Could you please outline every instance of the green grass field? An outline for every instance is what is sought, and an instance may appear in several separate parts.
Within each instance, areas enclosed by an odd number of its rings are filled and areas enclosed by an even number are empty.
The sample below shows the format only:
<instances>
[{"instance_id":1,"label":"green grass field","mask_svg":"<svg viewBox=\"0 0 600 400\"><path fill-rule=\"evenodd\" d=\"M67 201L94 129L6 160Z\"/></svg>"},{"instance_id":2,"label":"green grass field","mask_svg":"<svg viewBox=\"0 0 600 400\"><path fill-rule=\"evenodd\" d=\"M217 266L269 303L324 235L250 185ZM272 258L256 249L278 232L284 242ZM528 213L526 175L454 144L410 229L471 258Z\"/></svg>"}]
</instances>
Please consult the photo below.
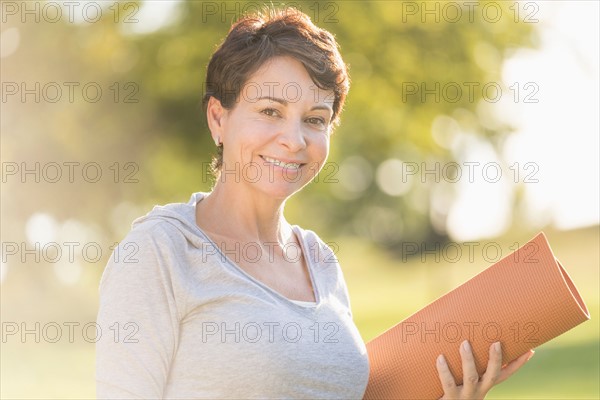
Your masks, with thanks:
<instances>
[{"instance_id":1,"label":"green grass field","mask_svg":"<svg viewBox=\"0 0 600 400\"><path fill-rule=\"evenodd\" d=\"M589 321L536 349L536 355L525 367L507 381L492 390L487 399L600 399L599 382L600 353L599 348L599 244L600 240L598 227L565 232L546 232L554 252L568 271L586 302L592 317ZM403 262L357 239L340 238L336 240L339 247L339 257L350 292L354 317L363 337L367 341L492 264L483 259L481 252L475 252L474 262L436 262L432 254L423 262L417 258ZM48 398L65 399L94 398L94 345L79 339L74 343L22 343L12 339L2 344L0 359L1 376L0 395L2 399ZM2 287L2 320L37 321L94 321L97 283L94 271L87 271L85 286L67 291L47 289L44 285L44 276L32 283L29 275L13 274ZM532 237L532 233L496 240L507 254L513 242L523 243Z\"/></svg>"}]
</instances>

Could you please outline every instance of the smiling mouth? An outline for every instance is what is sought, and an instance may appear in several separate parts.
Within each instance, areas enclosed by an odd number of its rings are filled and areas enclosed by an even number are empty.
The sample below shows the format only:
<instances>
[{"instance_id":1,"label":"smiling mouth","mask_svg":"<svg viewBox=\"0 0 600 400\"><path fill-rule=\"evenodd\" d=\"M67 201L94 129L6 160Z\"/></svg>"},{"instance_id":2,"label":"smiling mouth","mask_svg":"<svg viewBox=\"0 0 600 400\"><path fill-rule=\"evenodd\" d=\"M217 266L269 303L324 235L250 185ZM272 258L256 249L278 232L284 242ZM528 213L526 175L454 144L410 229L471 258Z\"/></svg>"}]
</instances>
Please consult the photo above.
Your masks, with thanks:
<instances>
[{"instance_id":1,"label":"smiling mouth","mask_svg":"<svg viewBox=\"0 0 600 400\"><path fill-rule=\"evenodd\" d=\"M270 157L264 156L259 156L265 161L270 164L281 167L281 168L290 169L298 169L304 165L306 164L302 163L287 163Z\"/></svg>"}]
</instances>

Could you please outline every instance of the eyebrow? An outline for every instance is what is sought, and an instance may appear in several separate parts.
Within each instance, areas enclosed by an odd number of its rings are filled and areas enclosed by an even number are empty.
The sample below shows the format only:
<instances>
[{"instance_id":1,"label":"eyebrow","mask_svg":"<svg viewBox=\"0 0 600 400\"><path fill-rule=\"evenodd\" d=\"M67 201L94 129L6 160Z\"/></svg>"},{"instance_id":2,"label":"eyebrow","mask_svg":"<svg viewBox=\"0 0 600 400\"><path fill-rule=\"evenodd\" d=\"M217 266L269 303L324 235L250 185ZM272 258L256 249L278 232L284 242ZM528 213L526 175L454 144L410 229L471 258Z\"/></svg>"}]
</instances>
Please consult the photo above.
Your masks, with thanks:
<instances>
[{"instance_id":1,"label":"eyebrow","mask_svg":"<svg viewBox=\"0 0 600 400\"><path fill-rule=\"evenodd\" d=\"M289 103L287 100L280 98L269 96L263 96L259 98L258 97L257 101L262 100L268 100L276 102L281 104L285 106ZM331 107L321 104L314 106L310 109L312 110L324 110L333 112L333 110Z\"/></svg>"}]
</instances>

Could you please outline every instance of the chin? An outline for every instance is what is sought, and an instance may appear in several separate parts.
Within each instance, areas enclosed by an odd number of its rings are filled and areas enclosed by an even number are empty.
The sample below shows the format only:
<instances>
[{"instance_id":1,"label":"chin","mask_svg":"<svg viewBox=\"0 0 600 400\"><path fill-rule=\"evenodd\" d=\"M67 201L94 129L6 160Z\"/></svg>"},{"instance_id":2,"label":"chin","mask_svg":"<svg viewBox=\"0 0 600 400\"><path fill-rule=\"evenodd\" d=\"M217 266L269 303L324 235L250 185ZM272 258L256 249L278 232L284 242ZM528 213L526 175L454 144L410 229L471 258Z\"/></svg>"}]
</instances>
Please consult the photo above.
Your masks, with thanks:
<instances>
[{"instance_id":1,"label":"chin","mask_svg":"<svg viewBox=\"0 0 600 400\"><path fill-rule=\"evenodd\" d=\"M262 192L266 194L269 198L281 200L285 200L289 198L302 189L302 187L296 187L292 188L288 186L289 187L279 187L276 185L271 185L271 187L265 188L262 189Z\"/></svg>"},{"instance_id":2,"label":"chin","mask_svg":"<svg viewBox=\"0 0 600 400\"><path fill-rule=\"evenodd\" d=\"M285 182L270 182L267 181L263 182L257 182L257 189L263 193L270 198L275 199L284 200L290 197L301 190L305 185L306 187L306 182L299 182L295 183Z\"/></svg>"},{"instance_id":3,"label":"chin","mask_svg":"<svg viewBox=\"0 0 600 400\"><path fill-rule=\"evenodd\" d=\"M298 192L307 185L311 181L307 181L308 176L303 176L296 180L290 180L291 178L286 178L278 171L274 174L264 173L261 178L254 184L256 189L273 199L285 200Z\"/></svg>"}]
</instances>

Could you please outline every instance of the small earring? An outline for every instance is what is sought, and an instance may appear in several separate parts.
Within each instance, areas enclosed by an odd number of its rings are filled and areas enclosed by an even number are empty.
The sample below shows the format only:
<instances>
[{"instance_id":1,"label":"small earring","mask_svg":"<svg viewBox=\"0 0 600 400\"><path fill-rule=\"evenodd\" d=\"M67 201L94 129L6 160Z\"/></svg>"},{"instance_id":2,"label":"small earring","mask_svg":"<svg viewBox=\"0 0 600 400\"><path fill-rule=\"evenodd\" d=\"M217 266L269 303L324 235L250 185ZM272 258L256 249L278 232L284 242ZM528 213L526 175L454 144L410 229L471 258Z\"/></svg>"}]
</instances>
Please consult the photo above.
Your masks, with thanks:
<instances>
[{"instance_id":1,"label":"small earring","mask_svg":"<svg viewBox=\"0 0 600 400\"><path fill-rule=\"evenodd\" d=\"M217 147L221 145L221 143L220 136L218 136L215 142L215 143Z\"/></svg>"}]
</instances>

